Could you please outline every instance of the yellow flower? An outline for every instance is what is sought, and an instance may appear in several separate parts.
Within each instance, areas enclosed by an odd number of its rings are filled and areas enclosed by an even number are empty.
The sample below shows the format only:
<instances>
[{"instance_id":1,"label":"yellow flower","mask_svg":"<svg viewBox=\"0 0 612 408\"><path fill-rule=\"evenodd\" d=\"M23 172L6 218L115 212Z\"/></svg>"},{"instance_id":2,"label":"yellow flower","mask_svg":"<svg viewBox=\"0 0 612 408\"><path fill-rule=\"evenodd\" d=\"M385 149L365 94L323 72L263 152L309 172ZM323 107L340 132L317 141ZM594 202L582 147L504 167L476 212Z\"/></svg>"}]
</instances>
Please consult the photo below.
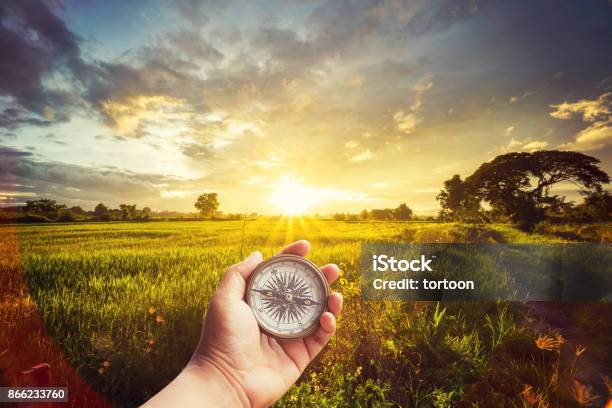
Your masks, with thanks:
<instances>
[{"instance_id":1,"label":"yellow flower","mask_svg":"<svg viewBox=\"0 0 612 408\"><path fill-rule=\"evenodd\" d=\"M148 313L150 314L154 314L155 313L157 309L153 306L150 306L148 309Z\"/></svg>"},{"instance_id":2,"label":"yellow flower","mask_svg":"<svg viewBox=\"0 0 612 408\"><path fill-rule=\"evenodd\" d=\"M552 338L548 336L544 336L540 335L535 341L535 343L538 348L542 350L546 350L551 351L553 348L553 340Z\"/></svg>"},{"instance_id":3,"label":"yellow flower","mask_svg":"<svg viewBox=\"0 0 612 408\"><path fill-rule=\"evenodd\" d=\"M534 341L537 347L542 350L552 351L554 349L559 349L564 340L562 336L558 335L554 337L547 335L541 335Z\"/></svg>"},{"instance_id":4,"label":"yellow flower","mask_svg":"<svg viewBox=\"0 0 612 408\"><path fill-rule=\"evenodd\" d=\"M606 375L602 375L602 378L603 382L607 389L609 395L612 399L612 379Z\"/></svg>"},{"instance_id":5,"label":"yellow flower","mask_svg":"<svg viewBox=\"0 0 612 408\"><path fill-rule=\"evenodd\" d=\"M156 322L161 324L165 322L165 320L163 316L158 314L156 317Z\"/></svg>"},{"instance_id":6,"label":"yellow flower","mask_svg":"<svg viewBox=\"0 0 612 408\"><path fill-rule=\"evenodd\" d=\"M571 392L574 399L575 399L579 406L591 406L596 405L600 397L595 393L593 391L592 387L583 384L576 380L575 380L571 388Z\"/></svg>"},{"instance_id":7,"label":"yellow flower","mask_svg":"<svg viewBox=\"0 0 612 408\"><path fill-rule=\"evenodd\" d=\"M110 362L107 360L105 360L102 364L103 367L108 368L110 366Z\"/></svg>"},{"instance_id":8,"label":"yellow flower","mask_svg":"<svg viewBox=\"0 0 612 408\"><path fill-rule=\"evenodd\" d=\"M531 385L525 384L523 390L521 394L522 394L524 400L531 405L537 404L538 402L542 401L542 394L543 393L534 391Z\"/></svg>"}]
</instances>

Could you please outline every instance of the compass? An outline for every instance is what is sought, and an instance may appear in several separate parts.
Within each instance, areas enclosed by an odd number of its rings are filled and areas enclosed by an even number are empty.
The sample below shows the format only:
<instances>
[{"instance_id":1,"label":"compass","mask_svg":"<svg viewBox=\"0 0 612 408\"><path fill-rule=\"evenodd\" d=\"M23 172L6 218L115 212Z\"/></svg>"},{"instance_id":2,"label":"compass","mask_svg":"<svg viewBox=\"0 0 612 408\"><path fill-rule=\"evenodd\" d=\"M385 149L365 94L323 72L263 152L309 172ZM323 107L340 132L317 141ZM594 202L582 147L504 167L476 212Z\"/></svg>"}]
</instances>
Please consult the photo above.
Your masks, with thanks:
<instances>
[{"instance_id":1,"label":"compass","mask_svg":"<svg viewBox=\"0 0 612 408\"><path fill-rule=\"evenodd\" d=\"M277 255L261 263L252 274L247 286L246 298L247 302L252 309L259 326L268 333L279 338L297 338L304 337L314 332L319 325L320 316L325 312L329 293L329 287L325 277L316 265L300 256L292 255Z\"/></svg>"}]
</instances>

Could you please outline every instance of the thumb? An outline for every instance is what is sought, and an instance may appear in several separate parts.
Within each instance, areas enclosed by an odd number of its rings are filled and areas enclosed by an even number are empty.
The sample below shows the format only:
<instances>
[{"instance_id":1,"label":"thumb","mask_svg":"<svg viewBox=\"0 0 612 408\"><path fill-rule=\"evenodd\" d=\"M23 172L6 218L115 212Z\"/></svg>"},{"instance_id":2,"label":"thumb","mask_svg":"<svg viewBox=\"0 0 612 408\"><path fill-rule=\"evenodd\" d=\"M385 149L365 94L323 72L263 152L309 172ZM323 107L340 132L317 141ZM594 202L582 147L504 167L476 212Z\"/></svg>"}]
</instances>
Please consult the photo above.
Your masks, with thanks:
<instances>
[{"instance_id":1,"label":"thumb","mask_svg":"<svg viewBox=\"0 0 612 408\"><path fill-rule=\"evenodd\" d=\"M217 291L219 294L241 299L243 298L246 287L246 282L253 271L263 260L262 254L258 251L255 251L248 256L245 260L230 267L226 270L222 277Z\"/></svg>"}]
</instances>

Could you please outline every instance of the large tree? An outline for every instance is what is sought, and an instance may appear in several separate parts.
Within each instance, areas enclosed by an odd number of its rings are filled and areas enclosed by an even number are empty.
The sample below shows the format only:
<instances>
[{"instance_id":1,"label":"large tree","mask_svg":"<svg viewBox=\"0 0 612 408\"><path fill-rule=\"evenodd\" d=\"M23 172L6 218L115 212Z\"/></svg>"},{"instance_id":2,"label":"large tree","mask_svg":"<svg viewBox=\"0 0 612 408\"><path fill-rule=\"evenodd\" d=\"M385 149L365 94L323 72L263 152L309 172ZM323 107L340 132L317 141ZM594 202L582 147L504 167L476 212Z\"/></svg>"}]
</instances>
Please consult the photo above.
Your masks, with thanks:
<instances>
[{"instance_id":1,"label":"large tree","mask_svg":"<svg viewBox=\"0 0 612 408\"><path fill-rule=\"evenodd\" d=\"M195 204L195 208L199 210L202 216L207 217L214 217L217 211L219 204L218 197L217 193L204 193L199 196Z\"/></svg>"},{"instance_id":2,"label":"large tree","mask_svg":"<svg viewBox=\"0 0 612 408\"><path fill-rule=\"evenodd\" d=\"M461 179L460 175L457 174L444 182L444 187L436 197L441 206L440 218L445 219L449 219L457 221L464 221L470 219L477 219L480 208L480 200L471 193L468 189L466 183Z\"/></svg>"},{"instance_id":3,"label":"large tree","mask_svg":"<svg viewBox=\"0 0 612 408\"><path fill-rule=\"evenodd\" d=\"M610 182L609 176L599 167L599 160L581 153L565 151L537 151L532 153L520 152L506 154L498 156L491 161L483 164L470 176L465 180L466 186L472 195L488 202L493 209L506 216L523 228L528 229L544 218L545 210L559 208L564 202L565 197L551 194L551 187L561 182L570 182L578 186L584 191L602 191L602 185Z\"/></svg>"}]
</instances>

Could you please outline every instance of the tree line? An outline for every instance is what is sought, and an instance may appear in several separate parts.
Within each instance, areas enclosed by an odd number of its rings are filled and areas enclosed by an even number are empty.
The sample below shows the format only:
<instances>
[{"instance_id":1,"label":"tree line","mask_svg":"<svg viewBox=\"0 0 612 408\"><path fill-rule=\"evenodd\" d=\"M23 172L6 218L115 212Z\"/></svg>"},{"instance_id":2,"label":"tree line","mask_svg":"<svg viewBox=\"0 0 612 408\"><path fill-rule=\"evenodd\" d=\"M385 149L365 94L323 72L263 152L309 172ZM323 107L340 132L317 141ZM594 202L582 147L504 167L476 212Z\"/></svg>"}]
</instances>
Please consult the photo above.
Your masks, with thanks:
<instances>
[{"instance_id":1,"label":"tree line","mask_svg":"<svg viewBox=\"0 0 612 408\"><path fill-rule=\"evenodd\" d=\"M98 221L118 221L123 220L146 221L151 218L152 212L149 207L139 208L134 204L120 204L118 208L110 208L100 202L92 211L87 211L79 206L68 207L64 204L59 203L55 200L49 199L38 199L36 200L27 200L24 207L15 207L6 209L0 213L0 219L11 220L30 223L43 222L69 222L81 220Z\"/></svg>"},{"instance_id":2,"label":"tree line","mask_svg":"<svg viewBox=\"0 0 612 408\"><path fill-rule=\"evenodd\" d=\"M563 222L612 221L612 198L604 186L610 182L608 174L600 168L600 161L581 152L554 151L517 152L500 155L481 165L470 175L463 179L458 173L445 181L442 189L436 197L440 204L439 221L468 222L500 222L513 223L523 230L531 230L540 221ZM0 210L0 221L46 222L51 221L65 222L79 220L110 221L128 220L145 221L153 217L150 207L139 208L134 204L121 204L116 208L110 208L100 202L91 212L76 206L69 208L50 199L27 200L26 206ZM337 213L332 217L338 221L406 221L414 219L413 211L406 203L402 203L396 208L363 210L359 214ZM230 220L243 218L242 214L222 214L219 210L218 193L210 192L199 195L194 205L202 219L217 219ZM572 185L579 188L579 192L583 197L583 202L577 205L560 193L562 184ZM8 216L9 212L18 213L18 216Z\"/></svg>"},{"instance_id":3,"label":"tree line","mask_svg":"<svg viewBox=\"0 0 612 408\"><path fill-rule=\"evenodd\" d=\"M495 222L512 223L524 230L532 230L539 222L548 221L555 223L612 221L612 196L603 187L611 181L608 174L600 168L600 160L578 152L551 150L553 151L517 152L500 155L478 167L475 172L464 179L457 173L443 183L443 188L436 197L440 204L441 209L438 215L438 220L444 222L489 223ZM371 220L384 221L413 219L413 211L404 203L397 208L365 210L358 214L336 213L333 218L339 221L362 221ZM564 184L577 188L584 201L578 204L567 200L565 195L560 194L560 187Z\"/></svg>"},{"instance_id":4,"label":"tree line","mask_svg":"<svg viewBox=\"0 0 612 408\"><path fill-rule=\"evenodd\" d=\"M359 214L341 213L337 213L333 215L334 220L339 221L365 221L369 220L384 221L408 221L414 218L413 210L409 208L406 203L402 203L396 208L374 209L368 210L364 209Z\"/></svg>"}]
</instances>

